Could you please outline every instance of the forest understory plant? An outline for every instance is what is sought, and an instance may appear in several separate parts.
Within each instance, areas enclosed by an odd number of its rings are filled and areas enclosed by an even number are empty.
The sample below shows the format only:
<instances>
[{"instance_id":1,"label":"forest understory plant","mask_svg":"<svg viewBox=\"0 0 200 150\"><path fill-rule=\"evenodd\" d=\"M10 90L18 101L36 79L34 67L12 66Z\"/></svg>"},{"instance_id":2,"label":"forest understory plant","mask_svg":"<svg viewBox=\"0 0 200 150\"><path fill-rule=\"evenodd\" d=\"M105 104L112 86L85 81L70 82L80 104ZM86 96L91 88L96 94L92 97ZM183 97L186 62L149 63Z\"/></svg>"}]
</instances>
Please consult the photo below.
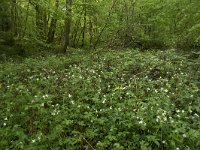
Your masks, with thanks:
<instances>
[{"instance_id":1,"label":"forest understory plant","mask_svg":"<svg viewBox=\"0 0 200 150\"><path fill-rule=\"evenodd\" d=\"M198 149L200 138L200 123L199 119L200 111L199 78L200 76L199 59L193 60L189 60L186 55L181 56L172 50L152 52L148 51L142 53L137 50L128 50L118 51L108 50L105 52L101 50L93 52L87 52L83 50L71 51L70 57L63 55L58 56L54 55L46 57L33 58L29 58L21 62L10 61L0 64L0 120L0 147L4 149L109 149Z\"/></svg>"}]
</instances>

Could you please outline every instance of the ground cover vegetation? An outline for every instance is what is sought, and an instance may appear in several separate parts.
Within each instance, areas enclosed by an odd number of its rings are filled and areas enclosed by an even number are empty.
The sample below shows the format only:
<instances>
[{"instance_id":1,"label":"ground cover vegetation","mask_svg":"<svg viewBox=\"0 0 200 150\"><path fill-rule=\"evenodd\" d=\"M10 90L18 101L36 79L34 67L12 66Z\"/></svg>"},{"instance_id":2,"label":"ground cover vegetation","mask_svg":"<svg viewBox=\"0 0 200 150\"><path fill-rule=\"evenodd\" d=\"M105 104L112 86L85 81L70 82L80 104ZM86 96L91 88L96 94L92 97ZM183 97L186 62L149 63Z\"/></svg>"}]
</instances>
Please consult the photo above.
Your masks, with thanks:
<instances>
[{"instance_id":1,"label":"ground cover vegetation","mask_svg":"<svg viewBox=\"0 0 200 150\"><path fill-rule=\"evenodd\" d=\"M109 149L118 150L133 149L152 150L156 149L171 150L198 150L200 146L200 28L200 0L0 0L0 149L77 149L100 150Z\"/></svg>"},{"instance_id":2,"label":"ground cover vegetation","mask_svg":"<svg viewBox=\"0 0 200 150\"><path fill-rule=\"evenodd\" d=\"M101 50L89 53L81 50L78 52L73 50L69 56L53 56L37 58L30 58L16 65L16 62L8 62L0 65L0 93L1 97L0 106L1 119L0 140L1 138L0 146L15 149L58 149L162 149L197 149L200 145L200 121L199 117L200 113L200 96L199 92L200 80L200 59L192 60L185 56L179 56L175 51L141 52L136 50L116 51Z\"/></svg>"}]
</instances>

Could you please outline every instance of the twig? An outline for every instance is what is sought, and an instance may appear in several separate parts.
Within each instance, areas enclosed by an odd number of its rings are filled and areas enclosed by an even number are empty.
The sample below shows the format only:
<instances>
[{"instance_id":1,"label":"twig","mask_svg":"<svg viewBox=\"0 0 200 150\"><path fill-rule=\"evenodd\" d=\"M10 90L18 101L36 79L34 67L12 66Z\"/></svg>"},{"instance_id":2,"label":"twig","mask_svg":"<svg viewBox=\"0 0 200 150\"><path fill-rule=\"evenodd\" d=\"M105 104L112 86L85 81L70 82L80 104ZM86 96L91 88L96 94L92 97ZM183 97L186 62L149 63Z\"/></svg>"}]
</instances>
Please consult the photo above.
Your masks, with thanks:
<instances>
[{"instance_id":1,"label":"twig","mask_svg":"<svg viewBox=\"0 0 200 150\"><path fill-rule=\"evenodd\" d=\"M89 146L94 150L96 149L87 141L88 140L84 138L83 135L81 135L82 137Z\"/></svg>"}]
</instances>

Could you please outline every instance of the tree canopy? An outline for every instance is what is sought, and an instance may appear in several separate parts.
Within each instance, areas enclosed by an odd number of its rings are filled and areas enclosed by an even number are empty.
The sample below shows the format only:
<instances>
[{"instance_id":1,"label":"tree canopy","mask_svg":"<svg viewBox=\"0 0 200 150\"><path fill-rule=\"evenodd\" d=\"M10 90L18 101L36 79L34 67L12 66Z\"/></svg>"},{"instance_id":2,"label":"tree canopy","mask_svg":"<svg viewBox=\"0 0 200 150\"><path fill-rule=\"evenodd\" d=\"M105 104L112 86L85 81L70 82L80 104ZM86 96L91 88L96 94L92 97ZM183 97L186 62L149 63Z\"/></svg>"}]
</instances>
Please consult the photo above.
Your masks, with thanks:
<instances>
[{"instance_id":1,"label":"tree canopy","mask_svg":"<svg viewBox=\"0 0 200 150\"><path fill-rule=\"evenodd\" d=\"M191 49L196 49L200 47L200 14L199 10L200 6L199 0L118 0L40 0L2 0L0 7L0 30L3 36L7 31L15 40L25 40L34 41L51 44L52 43L62 46L62 51L66 51L67 47L72 47L76 48L81 47L87 48L108 47L127 47L145 49L178 48Z\"/></svg>"}]
</instances>

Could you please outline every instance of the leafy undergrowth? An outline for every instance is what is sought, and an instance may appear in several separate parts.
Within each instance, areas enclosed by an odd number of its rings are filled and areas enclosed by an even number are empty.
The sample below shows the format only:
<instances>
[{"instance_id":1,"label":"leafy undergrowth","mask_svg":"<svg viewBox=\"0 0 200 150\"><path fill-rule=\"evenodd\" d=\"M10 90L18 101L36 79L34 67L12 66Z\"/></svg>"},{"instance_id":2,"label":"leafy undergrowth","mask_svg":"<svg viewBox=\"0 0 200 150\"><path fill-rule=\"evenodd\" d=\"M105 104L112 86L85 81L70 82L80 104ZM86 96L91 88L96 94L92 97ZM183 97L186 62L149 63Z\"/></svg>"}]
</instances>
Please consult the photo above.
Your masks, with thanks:
<instances>
[{"instance_id":1,"label":"leafy undergrowth","mask_svg":"<svg viewBox=\"0 0 200 150\"><path fill-rule=\"evenodd\" d=\"M118 150L129 149L141 149L145 150L150 149L190 149L195 150L200 147L200 69L200 59L189 60L185 57L178 54L174 50L154 52L140 52L135 50L117 51L105 51L85 52L81 50L72 52L67 56L53 56L37 58L29 58L20 63L10 62L0 64L0 147L4 149L91 149L103 150L108 149Z\"/></svg>"}]
</instances>

